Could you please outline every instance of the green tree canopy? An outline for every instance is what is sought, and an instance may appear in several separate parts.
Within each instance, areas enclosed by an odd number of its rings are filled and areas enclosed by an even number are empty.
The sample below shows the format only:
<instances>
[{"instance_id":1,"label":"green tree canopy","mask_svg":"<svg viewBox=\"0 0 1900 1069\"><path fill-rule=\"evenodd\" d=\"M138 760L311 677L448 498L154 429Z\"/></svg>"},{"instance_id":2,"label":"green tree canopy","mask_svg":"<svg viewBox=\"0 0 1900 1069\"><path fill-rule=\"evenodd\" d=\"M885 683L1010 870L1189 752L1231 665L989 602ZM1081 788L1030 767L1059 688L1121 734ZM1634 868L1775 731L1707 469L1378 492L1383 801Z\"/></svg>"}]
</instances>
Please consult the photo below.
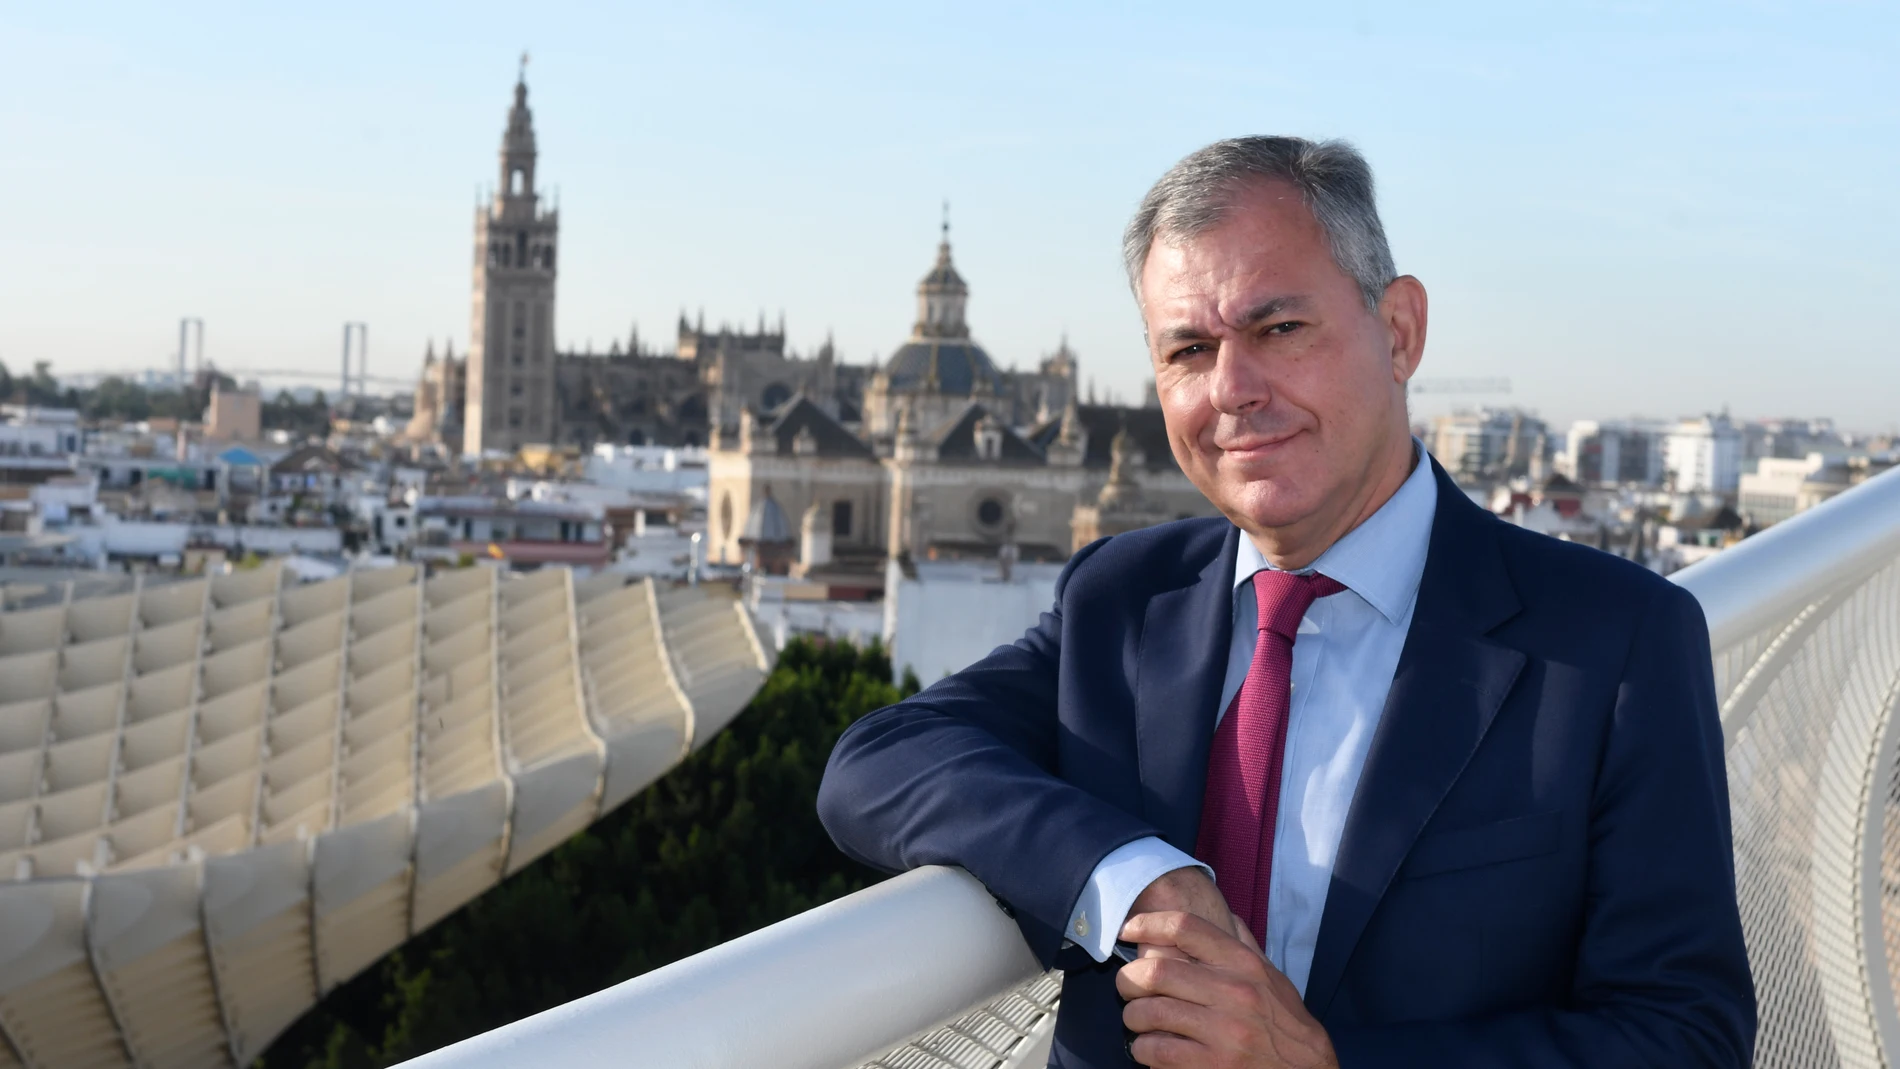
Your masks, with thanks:
<instances>
[{"instance_id":1,"label":"green tree canopy","mask_svg":"<svg viewBox=\"0 0 1900 1069\"><path fill-rule=\"evenodd\" d=\"M833 744L851 721L916 689L914 677L892 687L889 660L881 647L794 640L748 708L707 746L634 799L327 996L258 1061L269 1069L355 1069L394 1063L604 988L862 888L881 876L838 853L815 817L817 786Z\"/></svg>"},{"instance_id":2,"label":"green tree canopy","mask_svg":"<svg viewBox=\"0 0 1900 1069\"><path fill-rule=\"evenodd\" d=\"M309 402L299 402L287 391L281 391L261 406L261 424L266 429L282 430L303 438L321 438L328 435L331 425L329 407L323 391L316 391Z\"/></svg>"}]
</instances>

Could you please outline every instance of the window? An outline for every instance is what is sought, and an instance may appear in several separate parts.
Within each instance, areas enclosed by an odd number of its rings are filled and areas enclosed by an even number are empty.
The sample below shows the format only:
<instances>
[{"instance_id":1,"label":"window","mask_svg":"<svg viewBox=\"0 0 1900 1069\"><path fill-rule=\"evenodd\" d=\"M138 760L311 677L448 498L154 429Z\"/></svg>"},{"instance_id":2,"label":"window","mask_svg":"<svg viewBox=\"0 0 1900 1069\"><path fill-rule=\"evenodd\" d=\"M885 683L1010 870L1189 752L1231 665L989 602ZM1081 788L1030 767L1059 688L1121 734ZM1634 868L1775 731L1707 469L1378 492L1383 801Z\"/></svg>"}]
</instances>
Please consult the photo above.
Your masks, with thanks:
<instances>
[{"instance_id":1,"label":"window","mask_svg":"<svg viewBox=\"0 0 1900 1069\"><path fill-rule=\"evenodd\" d=\"M1007 509L1003 501L991 495L980 500L976 506L975 517L981 527L992 529L1001 527L1007 517Z\"/></svg>"},{"instance_id":2,"label":"window","mask_svg":"<svg viewBox=\"0 0 1900 1069\"><path fill-rule=\"evenodd\" d=\"M974 446L979 459L988 460L1000 460L1003 438L1002 427L993 418L986 416L979 421L974 429Z\"/></svg>"},{"instance_id":3,"label":"window","mask_svg":"<svg viewBox=\"0 0 1900 1069\"><path fill-rule=\"evenodd\" d=\"M852 514L852 502L842 500L834 502L832 510L832 533L834 537L847 537L851 534Z\"/></svg>"},{"instance_id":4,"label":"window","mask_svg":"<svg viewBox=\"0 0 1900 1069\"><path fill-rule=\"evenodd\" d=\"M722 539L730 539L732 534L734 511L732 499L729 491L722 495L719 513Z\"/></svg>"},{"instance_id":5,"label":"window","mask_svg":"<svg viewBox=\"0 0 1900 1069\"><path fill-rule=\"evenodd\" d=\"M520 168L516 168L511 171L510 184L510 190L512 194L517 195L522 194L524 187L524 171Z\"/></svg>"}]
</instances>

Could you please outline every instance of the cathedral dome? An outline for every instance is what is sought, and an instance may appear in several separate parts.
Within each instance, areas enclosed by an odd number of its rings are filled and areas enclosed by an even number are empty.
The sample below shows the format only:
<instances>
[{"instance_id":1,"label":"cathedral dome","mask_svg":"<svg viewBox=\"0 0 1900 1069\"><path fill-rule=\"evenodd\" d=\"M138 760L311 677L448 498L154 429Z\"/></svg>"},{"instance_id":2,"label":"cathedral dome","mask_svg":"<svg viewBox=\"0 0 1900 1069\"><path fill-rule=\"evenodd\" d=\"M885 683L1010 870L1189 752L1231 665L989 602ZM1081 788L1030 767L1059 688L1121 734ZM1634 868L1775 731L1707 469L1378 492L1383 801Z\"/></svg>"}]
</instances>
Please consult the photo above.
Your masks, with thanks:
<instances>
[{"instance_id":1,"label":"cathedral dome","mask_svg":"<svg viewBox=\"0 0 1900 1069\"><path fill-rule=\"evenodd\" d=\"M988 354L971 339L965 316L969 288L953 265L946 218L936 261L918 286L918 315L910 338L894 352L883 370L889 389L908 392L925 391L958 396L1001 392L1004 378Z\"/></svg>"},{"instance_id":2,"label":"cathedral dome","mask_svg":"<svg viewBox=\"0 0 1900 1069\"><path fill-rule=\"evenodd\" d=\"M892 390L930 390L944 394L961 396L999 392L1002 388L1001 374L987 353L967 337L954 339L912 338L894 352L884 370Z\"/></svg>"}]
</instances>

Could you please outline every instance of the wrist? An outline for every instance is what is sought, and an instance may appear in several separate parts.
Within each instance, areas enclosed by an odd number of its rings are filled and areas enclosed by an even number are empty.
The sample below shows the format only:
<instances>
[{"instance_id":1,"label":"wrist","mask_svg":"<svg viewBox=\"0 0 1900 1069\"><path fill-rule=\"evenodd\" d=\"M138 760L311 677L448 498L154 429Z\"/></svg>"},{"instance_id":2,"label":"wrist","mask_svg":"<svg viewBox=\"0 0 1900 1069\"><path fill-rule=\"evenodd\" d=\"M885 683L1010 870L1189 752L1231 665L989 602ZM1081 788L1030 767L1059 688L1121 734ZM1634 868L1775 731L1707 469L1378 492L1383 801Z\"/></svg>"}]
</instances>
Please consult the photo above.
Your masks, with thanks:
<instances>
[{"instance_id":1,"label":"wrist","mask_svg":"<svg viewBox=\"0 0 1900 1069\"><path fill-rule=\"evenodd\" d=\"M1195 907L1207 898L1210 890L1218 897L1218 892L1202 868L1185 865L1162 874L1150 883L1137 897L1131 907L1130 914L1176 911L1197 912Z\"/></svg>"}]
</instances>

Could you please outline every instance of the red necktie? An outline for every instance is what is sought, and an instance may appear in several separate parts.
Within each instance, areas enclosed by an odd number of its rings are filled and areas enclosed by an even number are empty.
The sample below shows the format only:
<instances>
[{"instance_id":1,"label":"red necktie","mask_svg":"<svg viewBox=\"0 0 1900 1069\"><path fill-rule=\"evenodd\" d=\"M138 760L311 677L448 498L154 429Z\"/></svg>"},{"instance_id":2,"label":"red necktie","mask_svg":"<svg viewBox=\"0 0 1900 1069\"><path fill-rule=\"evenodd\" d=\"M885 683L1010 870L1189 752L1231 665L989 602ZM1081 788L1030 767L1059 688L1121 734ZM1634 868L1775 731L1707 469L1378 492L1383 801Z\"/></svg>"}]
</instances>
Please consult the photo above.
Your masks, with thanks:
<instances>
[{"instance_id":1,"label":"red necktie","mask_svg":"<svg viewBox=\"0 0 1900 1069\"><path fill-rule=\"evenodd\" d=\"M1233 913L1247 924L1264 948L1275 833L1289 715L1293 645L1299 624L1315 599L1344 591L1344 585L1319 573L1299 574L1263 569L1252 576L1258 610L1258 636L1248 674L1216 731L1210 751L1202 817L1194 855L1214 868L1217 884Z\"/></svg>"}]
</instances>

